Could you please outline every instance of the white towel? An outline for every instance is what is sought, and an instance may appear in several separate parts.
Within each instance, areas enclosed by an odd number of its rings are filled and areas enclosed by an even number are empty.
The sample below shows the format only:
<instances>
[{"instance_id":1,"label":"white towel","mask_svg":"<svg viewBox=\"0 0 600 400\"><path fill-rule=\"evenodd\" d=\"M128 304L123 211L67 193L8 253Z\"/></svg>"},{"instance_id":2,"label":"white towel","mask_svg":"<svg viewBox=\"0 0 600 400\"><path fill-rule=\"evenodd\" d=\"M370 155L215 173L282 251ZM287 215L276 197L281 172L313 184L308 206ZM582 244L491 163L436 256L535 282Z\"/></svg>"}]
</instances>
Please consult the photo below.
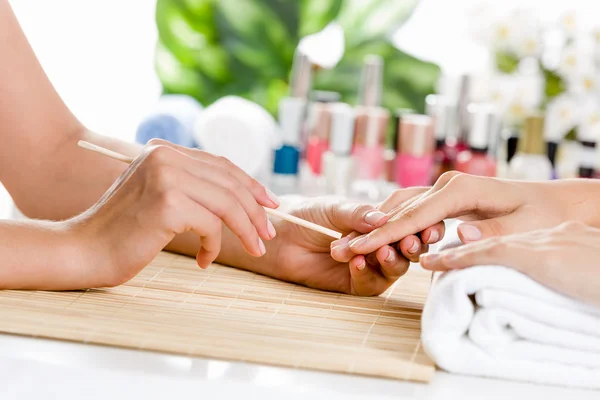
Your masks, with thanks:
<instances>
[{"instance_id":1,"label":"white towel","mask_svg":"<svg viewBox=\"0 0 600 400\"><path fill-rule=\"evenodd\" d=\"M425 350L441 369L456 373L577 387L600 389L600 310L555 292L524 275L509 268L497 266L482 266L450 272L439 277L430 292L422 317L422 340Z\"/></svg>"}]
</instances>

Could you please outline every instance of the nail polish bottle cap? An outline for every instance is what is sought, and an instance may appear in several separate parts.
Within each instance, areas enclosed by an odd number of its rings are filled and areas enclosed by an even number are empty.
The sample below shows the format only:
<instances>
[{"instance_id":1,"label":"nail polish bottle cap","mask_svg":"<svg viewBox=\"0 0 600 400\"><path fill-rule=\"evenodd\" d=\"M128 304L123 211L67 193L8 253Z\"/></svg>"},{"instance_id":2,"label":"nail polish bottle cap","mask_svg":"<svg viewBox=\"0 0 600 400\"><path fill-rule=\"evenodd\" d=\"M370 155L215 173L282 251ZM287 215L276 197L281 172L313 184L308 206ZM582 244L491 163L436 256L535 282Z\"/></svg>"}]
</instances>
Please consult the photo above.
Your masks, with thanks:
<instances>
[{"instance_id":1,"label":"nail polish bottle cap","mask_svg":"<svg viewBox=\"0 0 600 400\"><path fill-rule=\"evenodd\" d=\"M309 95L312 85L312 70L313 66L308 57L299 51L296 51L293 62L290 80L290 96L307 99Z\"/></svg>"},{"instance_id":2,"label":"nail polish bottle cap","mask_svg":"<svg viewBox=\"0 0 600 400\"><path fill-rule=\"evenodd\" d=\"M400 128L401 120L407 115L416 114L415 110L407 108L399 108L394 111L394 126L390 142L390 148L395 151L398 145L398 140L400 133Z\"/></svg>"},{"instance_id":3,"label":"nail polish bottle cap","mask_svg":"<svg viewBox=\"0 0 600 400\"><path fill-rule=\"evenodd\" d=\"M316 90L312 92L312 98L314 102L321 103L332 103L339 102L341 98L341 96L339 92L329 91L318 91Z\"/></svg>"},{"instance_id":4,"label":"nail polish bottle cap","mask_svg":"<svg viewBox=\"0 0 600 400\"><path fill-rule=\"evenodd\" d=\"M380 146L384 146L387 132L390 115L389 110L379 107L373 107L357 106L355 111L356 113L354 144L370 148Z\"/></svg>"},{"instance_id":5,"label":"nail polish bottle cap","mask_svg":"<svg viewBox=\"0 0 600 400\"><path fill-rule=\"evenodd\" d=\"M281 100L279 106L279 122L281 131L282 141L284 145L295 146L300 146L303 123L306 110L306 100L302 98L289 97Z\"/></svg>"},{"instance_id":6,"label":"nail polish bottle cap","mask_svg":"<svg viewBox=\"0 0 600 400\"><path fill-rule=\"evenodd\" d=\"M398 154L409 154L413 156L421 156L433 153L435 145L433 130L433 124L430 116L414 114L405 116L401 121L400 126L400 134L398 142Z\"/></svg>"},{"instance_id":7,"label":"nail polish bottle cap","mask_svg":"<svg viewBox=\"0 0 600 400\"><path fill-rule=\"evenodd\" d=\"M457 119L456 121L457 137L459 138L466 139L466 136L470 129L470 119L468 113L468 106L471 102L471 88L472 78L468 75L462 75L459 79L459 83L456 115Z\"/></svg>"},{"instance_id":8,"label":"nail polish bottle cap","mask_svg":"<svg viewBox=\"0 0 600 400\"><path fill-rule=\"evenodd\" d=\"M523 132L518 142L518 152L529 154L535 154L546 155L546 146L544 138L544 119L542 115L538 114L528 116L525 120L525 123Z\"/></svg>"},{"instance_id":9,"label":"nail polish bottle cap","mask_svg":"<svg viewBox=\"0 0 600 400\"><path fill-rule=\"evenodd\" d=\"M454 127L455 116L457 112L456 106L451 103L446 97L439 95L428 95L426 98L426 114L433 119L435 137L437 141L444 141L449 135L449 133Z\"/></svg>"},{"instance_id":10,"label":"nail polish bottle cap","mask_svg":"<svg viewBox=\"0 0 600 400\"><path fill-rule=\"evenodd\" d=\"M354 132L355 112L351 106L345 103L336 103L330 105L331 119L330 151L337 155L350 155L352 149Z\"/></svg>"},{"instance_id":11,"label":"nail polish bottle cap","mask_svg":"<svg viewBox=\"0 0 600 400\"><path fill-rule=\"evenodd\" d=\"M313 103L311 107L310 113L307 124L310 138L316 137L323 140L329 140L331 127L331 104L325 103Z\"/></svg>"},{"instance_id":12,"label":"nail polish bottle cap","mask_svg":"<svg viewBox=\"0 0 600 400\"><path fill-rule=\"evenodd\" d=\"M497 132L499 121L499 117L495 107L493 105L485 103L474 103L469 105L468 110L470 117L470 130L468 138L468 145L473 149L484 150L488 149L491 138L491 135Z\"/></svg>"},{"instance_id":13,"label":"nail polish bottle cap","mask_svg":"<svg viewBox=\"0 0 600 400\"><path fill-rule=\"evenodd\" d=\"M379 107L381 103L383 80L383 59L377 55L367 55L364 60L364 65L362 71L357 105L360 105L370 107Z\"/></svg>"}]
</instances>

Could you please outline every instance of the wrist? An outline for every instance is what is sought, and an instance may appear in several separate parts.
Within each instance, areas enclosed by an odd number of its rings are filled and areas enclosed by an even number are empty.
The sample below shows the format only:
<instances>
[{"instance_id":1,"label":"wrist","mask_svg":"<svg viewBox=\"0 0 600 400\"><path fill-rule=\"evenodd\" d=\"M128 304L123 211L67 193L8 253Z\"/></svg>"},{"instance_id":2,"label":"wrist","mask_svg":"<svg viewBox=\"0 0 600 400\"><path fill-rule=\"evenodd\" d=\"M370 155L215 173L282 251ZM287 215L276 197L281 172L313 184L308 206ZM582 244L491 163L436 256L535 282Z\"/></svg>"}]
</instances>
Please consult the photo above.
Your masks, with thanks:
<instances>
[{"instance_id":1,"label":"wrist","mask_svg":"<svg viewBox=\"0 0 600 400\"><path fill-rule=\"evenodd\" d=\"M600 228L600 189L600 181L592 180L573 179L553 183L554 189L550 195L559 200L560 206L564 211L566 221L578 221L584 223L589 226Z\"/></svg>"}]
</instances>

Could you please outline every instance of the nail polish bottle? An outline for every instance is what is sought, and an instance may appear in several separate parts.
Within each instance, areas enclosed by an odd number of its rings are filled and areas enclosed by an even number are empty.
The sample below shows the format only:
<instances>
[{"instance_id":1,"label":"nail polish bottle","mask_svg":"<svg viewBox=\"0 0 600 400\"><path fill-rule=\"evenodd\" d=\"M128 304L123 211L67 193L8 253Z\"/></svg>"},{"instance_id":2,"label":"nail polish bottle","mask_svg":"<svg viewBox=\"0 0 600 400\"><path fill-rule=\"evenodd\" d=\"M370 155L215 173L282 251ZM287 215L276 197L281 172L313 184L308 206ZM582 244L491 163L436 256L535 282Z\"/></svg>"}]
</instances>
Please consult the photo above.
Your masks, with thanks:
<instances>
[{"instance_id":1,"label":"nail polish bottle","mask_svg":"<svg viewBox=\"0 0 600 400\"><path fill-rule=\"evenodd\" d=\"M540 115L531 115L526 118L524 128L519 138L517 151L514 157L510 160L508 175L510 179L538 181L546 181L552 179L552 166L546 154L546 146L543 135L544 123L544 118Z\"/></svg>"},{"instance_id":2,"label":"nail polish bottle","mask_svg":"<svg viewBox=\"0 0 600 400\"><path fill-rule=\"evenodd\" d=\"M469 149L463 151L458 154L456 162L456 170L465 173L472 175L492 177L496 177L496 162L493 156L489 152L489 143L492 132L495 132L499 120L498 115L495 109L492 105L480 103L470 105L468 110L471 118L470 127L468 138Z\"/></svg>"},{"instance_id":3,"label":"nail polish bottle","mask_svg":"<svg viewBox=\"0 0 600 400\"><path fill-rule=\"evenodd\" d=\"M358 178L369 181L377 181L382 177L384 168L384 153L385 139L389 117L389 111L380 107L381 101L383 70L383 60L380 56L370 55L365 58L359 91L359 98L356 113L355 132L353 153L359 165Z\"/></svg>"},{"instance_id":4,"label":"nail polish bottle","mask_svg":"<svg viewBox=\"0 0 600 400\"><path fill-rule=\"evenodd\" d=\"M457 107L456 112L456 148L457 154L469 148L468 143L468 136L470 129L470 118L468 110L468 107L471 102L471 95L472 77L468 75L462 75L459 79L459 91L456 106Z\"/></svg>"},{"instance_id":5,"label":"nail polish bottle","mask_svg":"<svg viewBox=\"0 0 600 400\"><path fill-rule=\"evenodd\" d=\"M449 137L449 132L452 128L456 109L447 98L440 95L428 95L426 98L426 114L432 118L436 143L434 155L434 169L431 184L435 183L440 176L445 172L453 170L456 157L456 141Z\"/></svg>"},{"instance_id":6,"label":"nail polish bottle","mask_svg":"<svg viewBox=\"0 0 600 400\"><path fill-rule=\"evenodd\" d=\"M395 109L394 116L394 120L391 133L388 138L389 139L386 144L386 148L384 152L384 177L385 181L393 184L395 191L396 181L395 177L396 167L396 152L400 128L400 124L403 117L415 113L414 109L403 108Z\"/></svg>"},{"instance_id":7,"label":"nail polish bottle","mask_svg":"<svg viewBox=\"0 0 600 400\"><path fill-rule=\"evenodd\" d=\"M339 101L340 97L339 93L326 91L317 91L312 94L314 100L310 107L307 123L308 138L305 155L307 163L314 177L321 175L322 167L322 157L329 147L330 123L330 111L328 105Z\"/></svg>"},{"instance_id":8,"label":"nail polish bottle","mask_svg":"<svg viewBox=\"0 0 600 400\"><path fill-rule=\"evenodd\" d=\"M396 170L396 178L397 182L401 187L426 186L430 184L433 171L433 155L435 143L432 119L427 115L405 115L400 124L400 135L398 140L398 144Z\"/></svg>"},{"instance_id":9,"label":"nail polish bottle","mask_svg":"<svg viewBox=\"0 0 600 400\"><path fill-rule=\"evenodd\" d=\"M595 178L596 160L597 156L596 151L596 141L579 140L581 146L579 163L578 174L578 178Z\"/></svg>"},{"instance_id":10,"label":"nail polish bottle","mask_svg":"<svg viewBox=\"0 0 600 400\"><path fill-rule=\"evenodd\" d=\"M295 56L291 75L290 96L282 99L279 105L279 121L282 147L275 151L273 174L271 178L271 189L278 195L299 193L299 182L298 178L300 158L303 147L303 134L305 125L307 101L311 86L312 72L312 65L306 56L298 51Z\"/></svg>"},{"instance_id":11,"label":"nail polish bottle","mask_svg":"<svg viewBox=\"0 0 600 400\"><path fill-rule=\"evenodd\" d=\"M323 156L323 170L325 178L325 182L326 192L333 195L346 196L350 193L352 183L356 174L356 162L352 155L353 137L354 133L355 113L352 107L344 103L330 104L331 118L331 125L330 148Z\"/></svg>"}]
</instances>

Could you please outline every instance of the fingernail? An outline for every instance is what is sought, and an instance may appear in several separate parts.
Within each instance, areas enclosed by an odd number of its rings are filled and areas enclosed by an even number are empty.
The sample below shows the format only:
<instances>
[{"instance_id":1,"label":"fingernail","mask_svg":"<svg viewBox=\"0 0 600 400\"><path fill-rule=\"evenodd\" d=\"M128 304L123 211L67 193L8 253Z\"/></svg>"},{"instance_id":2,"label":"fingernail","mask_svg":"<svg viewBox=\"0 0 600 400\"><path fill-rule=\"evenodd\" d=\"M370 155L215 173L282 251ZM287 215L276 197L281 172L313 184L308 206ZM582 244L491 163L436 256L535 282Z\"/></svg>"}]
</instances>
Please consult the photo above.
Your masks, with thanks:
<instances>
[{"instance_id":1,"label":"fingernail","mask_svg":"<svg viewBox=\"0 0 600 400\"><path fill-rule=\"evenodd\" d=\"M259 237L258 242L259 247L261 255L261 256L265 254L266 252L266 248L264 243Z\"/></svg>"},{"instance_id":2,"label":"fingernail","mask_svg":"<svg viewBox=\"0 0 600 400\"><path fill-rule=\"evenodd\" d=\"M428 241L428 243L436 243L439 239L439 233L436 231L431 231Z\"/></svg>"},{"instance_id":3,"label":"fingernail","mask_svg":"<svg viewBox=\"0 0 600 400\"><path fill-rule=\"evenodd\" d=\"M268 189L265 188L266 192L267 195L270 200L278 206L280 205L280 201L276 195Z\"/></svg>"},{"instance_id":4,"label":"fingernail","mask_svg":"<svg viewBox=\"0 0 600 400\"><path fill-rule=\"evenodd\" d=\"M425 254L421 255L420 260L421 262L430 263L437 261L440 257L439 254L431 253L427 254Z\"/></svg>"},{"instance_id":5,"label":"fingernail","mask_svg":"<svg viewBox=\"0 0 600 400\"><path fill-rule=\"evenodd\" d=\"M365 266L366 268L366 264L365 260L363 260L357 265L357 269L360 271L364 270Z\"/></svg>"},{"instance_id":6,"label":"fingernail","mask_svg":"<svg viewBox=\"0 0 600 400\"><path fill-rule=\"evenodd\" d=\"M267 219L267 227L270 238L273 239L276 235L276 231L271 221Z\"/></svg>"},{"instance_id":7,"label":"fingernail","mask_svg":"<svg viewBox=\"0 0 600 400\"><path fill-rule=\"evenodd\" d=\"M359 237L350 242L349 246L352 248L359 247L365 244L368 240L368 236L361 236L363 237Z\"/></svg>"},{"instance_id":8,"label":"fingernail","mask_svg":"<svg viewBox=\"0 0 600 400\"><path fill-rule=\"evenodd\" d=\"M346 236L341 239L335 240L330 244L330 248L333 249L338 247L347 245L349 241L350 240L348 236Z\"/></svg>"},{"instance_id":9,"label":"fingernail","mask_svg":"<svg viewBox=\"0 0 600 400\"><path fill-rule=\"evenodd\" d=\"M419 241L413 240L413 244L411 246L408 250L409 253L412 254L416 253L419 250L420 246L418 242Z\"/></svg>"},{"instance_id":10,"label":"fingernail","mask_svg":"<svg viewBox=\"0 0 600 400\"><path fill-rule=\"evenodd\" d=\"M385 216L387 215L382 212L377 210L372 210L374 211L370 211L365 215L364 219L366 223L373 226L377 226Z\"/></svg>"},{"instance_id":11,"label":"fingernail","mask_svg":"<svg viewBox=\"0 0 600 400\"><path fill-rule=\"evenodd\" d=\"M388 254L386 258L385 259L386 263L391 264L393 264L395 261L395 255L393 250L389 249L388 250Z\"/></svg>"},{"instance_id":12,"label":"fingernail","mask_svg":"<svg viewBox=\"0 0 600 400\"><path fill-rule=\"evenodd\" d=\"M482 234L480 230L476 227L472 225L466 224L461 224L458 228L460 231L464 239L468 241L476 241L481 239L482 238Z\"/></svg>"}]
</instances>

